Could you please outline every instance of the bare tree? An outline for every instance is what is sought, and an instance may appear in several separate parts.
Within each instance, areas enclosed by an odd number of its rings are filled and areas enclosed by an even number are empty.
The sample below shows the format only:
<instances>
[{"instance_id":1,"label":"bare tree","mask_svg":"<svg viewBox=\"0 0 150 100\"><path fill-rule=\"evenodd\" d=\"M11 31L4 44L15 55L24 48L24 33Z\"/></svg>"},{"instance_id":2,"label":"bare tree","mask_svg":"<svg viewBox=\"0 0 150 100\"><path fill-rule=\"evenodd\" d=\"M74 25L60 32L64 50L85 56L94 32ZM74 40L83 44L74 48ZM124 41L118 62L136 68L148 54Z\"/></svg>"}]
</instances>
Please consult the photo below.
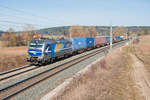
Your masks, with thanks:
<instances>
[{"instance_id":1,"label":"bare tree","mask_svg":"<svg viewBox=\"0 0 150 100\"><path fill-rule=\"evenodd\" d=\"M25 26L23 30L25 31L22 32L25 43L26 46L29 42L29 41L33 39L33 37L37 32L32 25L29 24L25 25Z\"/></svg>"},{"instance_id":2,"label":"bare tree","mask_svg":"<svg viewBox=\"0 0 150 100\"><path fill-rule=\"evenodd\" d=\"M9 34L7 33L2 33L1 37L1 41L4 41L2 43L4 44L2 45L8 47L9 45L9 40L8 42L9 38Z\"/></svg>"},{"instance_id":3,"label":"bare tree","mask_svg":"<svg viewBox=\"0 0 150 100\"><path fill-rule=\"evenodd\" d=\"M98 33L96 31L96 27L94 26L90 26L88 27L90 35L88 36L92 37L95 37Z\"/></svg>"},{"instance_id":4,"label":"bare tree","mask_svg":"<svg viewBox=\"0 0 150 100\"><path fill-rule=\"evenodd\" d=\"M71 26L69 30L71 37L84 37L84 28L81 26Z\"/></svg>"},{"instance_id":5,"label":"bare tree","mask_svg":"<svg viewBox=\"0 0 150 100\"><path fill-rule=\"evenodd\" d=\"M8 39L8 46L16 46L17 42L16 44L16 35L13 28L9 28L8 31L9 38Z\"/></svg>"},{"instance_id":6,"label":"bare tree","mask_svg":"<svg viewBox=\"0 0 150 100\"><path fill-rule=\"evenodd\" d=\"M117 27L113 30L113 34L116 36L125 36L126 34L126 30L128 30L124 27Z\"/></svg>"},{"instance_id":7,"label":"bare tree","mask_svg":"<svg viewBox=\"0 0 150 100\"><path fill-rule=\"evenodd\" d=\"M90 26L86 28L81 26L71 26L69 30L70 32L70 36L73 37L95 37L97 34L95 26Z\"/></svg>"}]
</instances>

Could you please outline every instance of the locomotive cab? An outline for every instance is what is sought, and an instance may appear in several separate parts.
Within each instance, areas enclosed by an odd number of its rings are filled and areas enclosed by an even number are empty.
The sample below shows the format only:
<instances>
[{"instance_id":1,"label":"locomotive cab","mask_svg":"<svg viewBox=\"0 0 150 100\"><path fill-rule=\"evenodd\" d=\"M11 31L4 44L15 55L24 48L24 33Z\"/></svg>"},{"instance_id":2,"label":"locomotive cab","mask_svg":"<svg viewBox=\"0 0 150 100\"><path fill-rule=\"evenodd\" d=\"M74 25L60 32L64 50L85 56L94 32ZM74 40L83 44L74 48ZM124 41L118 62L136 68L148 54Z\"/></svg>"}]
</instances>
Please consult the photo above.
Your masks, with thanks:
<instances>
[{"instance_id":1,"label":"locomotive cab","mask_svg":"<svg viewBox=\"0 0 150 100\"><path fill-rule=\"evenodd\" d=\"M49 61L51 56L51 45L53 42L49 40L31 40L28 47L28 52L27 61L33 63L43 64Z\"/></svg>"}]
</instances>

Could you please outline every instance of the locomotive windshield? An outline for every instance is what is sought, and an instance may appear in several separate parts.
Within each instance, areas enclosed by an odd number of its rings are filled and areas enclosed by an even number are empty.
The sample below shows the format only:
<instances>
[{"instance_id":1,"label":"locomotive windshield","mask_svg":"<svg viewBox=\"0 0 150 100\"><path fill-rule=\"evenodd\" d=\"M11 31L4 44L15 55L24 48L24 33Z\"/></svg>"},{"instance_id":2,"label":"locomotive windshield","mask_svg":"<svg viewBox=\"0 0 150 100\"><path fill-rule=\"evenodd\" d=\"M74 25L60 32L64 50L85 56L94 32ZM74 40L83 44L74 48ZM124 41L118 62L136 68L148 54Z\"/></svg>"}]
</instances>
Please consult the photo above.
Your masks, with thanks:
<instances>
[{"instance_id":1,"label":"locomotive windshield","mask_svg":"<svg viewBox=\"0 0 150 100\"><path fill-rule=\"evenodd\" d=\"M29 45L29 49L42 49L44 42L45 41L39 40L31 40Z\"/></svg>"},{"instance_id":2,"label":"locomotive windshield","mask_svg":"<svg viewBox=\"0 0 150 100\"><path fill-rule=\"evenodd\" d=\"M40 45L36 44L30 44L29 47L32 48L42 48L43 45L41 43Z\"/></svg>"}]
</instances>

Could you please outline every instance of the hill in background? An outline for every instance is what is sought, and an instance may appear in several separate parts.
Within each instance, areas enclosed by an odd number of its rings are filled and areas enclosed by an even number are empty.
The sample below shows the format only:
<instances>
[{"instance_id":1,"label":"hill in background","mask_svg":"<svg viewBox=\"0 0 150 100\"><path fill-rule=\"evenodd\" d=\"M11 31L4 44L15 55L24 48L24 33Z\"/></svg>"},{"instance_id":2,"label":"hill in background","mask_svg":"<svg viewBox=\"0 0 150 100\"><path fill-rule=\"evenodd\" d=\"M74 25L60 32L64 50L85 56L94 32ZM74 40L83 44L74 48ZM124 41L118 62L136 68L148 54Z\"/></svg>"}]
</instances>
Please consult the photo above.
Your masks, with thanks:
<instances>
[{"instance_id":1,"label":"hill in background","mask_svg":"<svg viewBox=\"0 0 150 100\"><path fill-rule=\"evenodd\" d=\"M39 30L38 33L43 34L58 35L64 35L70 32L69 31L70 26L63 26L61 27L56 27L41 29ZM110 26L95 26L96 30L99 34L100 35L109 35L110 30ZM150 30L150 26L128 26L126 27L125 27L128 32L134 33L139 31L143 29L147 29ZM119 26L113 26L113 28L112 26L113 30L117 27ZM82 27L86 28L89 26L84 26Z\"/></svg>"},{"instance_id":2,"label":"hill in background","mask_svg":"<svg viewBox=\"0 0 150 100\"><path fill-rule=\"evenodd\" d=\"M67 35L65 34L69 33L69 28L72 26L63 26L59 27L54 27L41 29L37 30L37 33L43 34L56 35ZM127 31L127 32L134 33L139 32L141 30L146 29L150 31L150 26L129 26L125 27ZM99 35L109 35L110 31L110 26L95 26L96 30L96 33L97 31ZM0 30L0 37L2 33L3 33L5 32ZM119 26L113 26L113 28L112 26L113 30L117 27ZM90 26L83 26L84 28L88 28ZM15 32L18 33L22 33L20 32Z\"/></svg>"}]
</instances>

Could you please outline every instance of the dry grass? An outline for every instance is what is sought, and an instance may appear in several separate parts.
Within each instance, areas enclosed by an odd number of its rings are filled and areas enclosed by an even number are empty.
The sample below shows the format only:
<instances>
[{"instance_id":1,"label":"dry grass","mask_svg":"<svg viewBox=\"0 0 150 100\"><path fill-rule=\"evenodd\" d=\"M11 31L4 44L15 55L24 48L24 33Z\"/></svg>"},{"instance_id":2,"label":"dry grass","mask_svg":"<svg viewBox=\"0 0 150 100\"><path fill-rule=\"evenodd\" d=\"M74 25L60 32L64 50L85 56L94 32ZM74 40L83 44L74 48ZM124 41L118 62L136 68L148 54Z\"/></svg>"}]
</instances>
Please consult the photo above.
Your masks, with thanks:
<instances>
[{"instance_id":1,"label":"dry grass","mask_svg":"<svg viewBox=\"0 0 150 100\"><path fill-rule=\"evenodd\" d=\"M26 55L27 53L27 47L10 47L6 48L0 48L0 56L13 56L22 55Z\"/></svg>"},{"instance_id":2,"label":"dry grass","mask_svg":"<svg viewBox=\"0 0 150 100\"><path fill-rule=\"evenodd\" d=\"M135 54L137 58L143 62L145 67L149 73L149 77L150 75L150 35L146 35L148 36L142 36L140 39L140 40L139 44L136 44L133 46L134 50L133 54Z\"/></svg>"},{"instance_id":3,"label":"dry grass","mask_svg":"<svg viewBox=\"0 0 150 100\"><path fill-rule=\"evenodd\" d=\"M131 76L131 73L132 69L130 65L132 64L130 56L128 56L128 48L124 48L125 50L121 51L123 50L118 49L112 52L105 56L106 57L92 67L88 72L81 76L74 79L68 86L55 96L54 95L53 100L143 100L143 98L140 94L135 86L135 84Z\"/></svg>"},{"instance_id":4,"label":"dry grass","mask_svg":"<svg viewBox=\"0 0 150 100\"><path fill-rule=\"evenodd\" d=\"M0 49L2 46L2 42L0 40Z\"/></svg>"},{"instance_id":5,"label":"dry grass","mask_svg":"<svg viewBox=\"0 0 150 100\"><path fill-rule=\"evenodd\" d=\"M0 48L0 72L12 69L18 67L22 66L23 65L27 64L26 60L25 59L27 55L27 47L14 47L10 48Z\"/></svg>"}]
</instances>

